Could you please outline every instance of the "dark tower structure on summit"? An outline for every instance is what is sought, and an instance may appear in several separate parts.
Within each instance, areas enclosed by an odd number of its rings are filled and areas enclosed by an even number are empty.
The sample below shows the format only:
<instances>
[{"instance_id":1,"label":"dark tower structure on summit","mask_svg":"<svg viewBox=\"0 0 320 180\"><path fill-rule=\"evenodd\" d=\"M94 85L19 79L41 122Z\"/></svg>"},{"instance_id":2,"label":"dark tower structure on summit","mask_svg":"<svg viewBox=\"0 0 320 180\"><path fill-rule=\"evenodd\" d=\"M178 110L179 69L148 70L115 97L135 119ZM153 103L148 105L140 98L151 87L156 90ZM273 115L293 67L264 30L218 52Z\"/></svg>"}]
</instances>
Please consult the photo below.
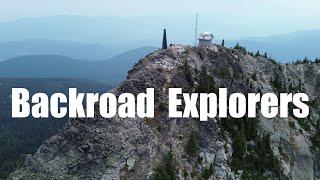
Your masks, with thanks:
<instances>
[{"instance_id":1,"label":"dark tower structure on summit","mask_svg":"<svg viewBox=\"0 0 320 180\"><path fill-rule=\"evenodd\" d=\"M163 35L162 48L163 49L167 49L167 40L166 29L164 29Z\"/></svg>"}]
</instances>

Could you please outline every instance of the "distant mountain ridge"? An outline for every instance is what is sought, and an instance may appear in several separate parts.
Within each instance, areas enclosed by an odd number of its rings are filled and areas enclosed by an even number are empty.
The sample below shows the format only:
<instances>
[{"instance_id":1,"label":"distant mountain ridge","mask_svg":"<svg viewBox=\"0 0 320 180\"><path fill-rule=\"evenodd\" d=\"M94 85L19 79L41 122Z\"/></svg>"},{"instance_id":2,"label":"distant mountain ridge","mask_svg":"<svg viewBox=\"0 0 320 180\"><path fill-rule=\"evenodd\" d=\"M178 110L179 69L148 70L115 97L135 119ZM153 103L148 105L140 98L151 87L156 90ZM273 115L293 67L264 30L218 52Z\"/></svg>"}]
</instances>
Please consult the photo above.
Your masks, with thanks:
<instances>
[{"instance_id":1,"label":"distant mountain ridge","mask_svg":"<svg viewBox=\"0 0 320 180\"><path fill-rule=\"evenodd\" d=\"M156 50L158 48L152 47L142 47L125 52L107 60L101 61L83 61L70 58L65 56L55 55L33 55L16 57L2 62L0 62L0 77L23 78L78 78L103 82L113 83L117 83L126 77L127 72L139 59Z\"/></svg>"},{"instance_id":2,"label":"distant mountain ridge","mask_svg":"<svg viewBox=\"0 0 320 180\"><path fill-rule=\"evenodd\" d=\"M272 57L277 59L282 62L290 62L298 59L302 59L306 57L313 59L320 57L320 52L318 47L320 40L320 30L312 30L310 31L303 31L290 33L286 34L278 35L263 37L250 38L234 41L227 42L227 46L233 46L237 43L245 47L250 51L255 51L260 50L260 52L266 52Z\"/></svg>"},{"instance_id":3,"label":"distant mountain ridge","mask_svg":"<svg viewBox=\"0 0 320 180\"><path fill-rule=\"evenodd\" d=\"M148 17L130 18L108 17L63 16L58 16L35 18L27 18L14 21L4 22L0 22L0 61L9 58L22 55L45 54L54 54L66 56L78 59L101 59L108 58L126 50L145 45L156 46L161 43L162 31L162 27L167 27L168 33L168 43L174 43L193 44L193 37L192 30L194 27L193 16L184 15L183 17L162 18ZM254 51L259 50L268 54L282 62L286 62L307 57L312 58L319 57L318 48L318 42L320 42L320 30L304 30L296 32L263 37L255 34L253 30L246 29L246 33L258 38L244 38L243 30L239 34L237 38L230 39L230 34L235 34L234 29L235 24L228 25L224 23L221 24L216 21L202 17L203 22L199 28L199 32L204 31L210 31L220 40L215 40L215 43L220 44L222 39L226 39L226 46L233 46L238 42L249 50ZM272 33L278 29L271 29ZM176 24L178 21L182 26Z\"/></svg>"},{"instance_id":4,"label":"distant mountain ridge","mask_svg":"<svg viewBox=\"0 0 320 180\"><path fill-rule=\"evenodd\" d=\"M125 50L118 47L99 44L75 42L74 41L58 40L34 39L30 39L28 40L12 41L0 43L0 61L3 61L7 59L19 56L33 55L42 54L52 54L66 56L77 59L88 60L101 60L105 59L110 58L115 55L124 51Z\"/></svg>"}]
</instances>

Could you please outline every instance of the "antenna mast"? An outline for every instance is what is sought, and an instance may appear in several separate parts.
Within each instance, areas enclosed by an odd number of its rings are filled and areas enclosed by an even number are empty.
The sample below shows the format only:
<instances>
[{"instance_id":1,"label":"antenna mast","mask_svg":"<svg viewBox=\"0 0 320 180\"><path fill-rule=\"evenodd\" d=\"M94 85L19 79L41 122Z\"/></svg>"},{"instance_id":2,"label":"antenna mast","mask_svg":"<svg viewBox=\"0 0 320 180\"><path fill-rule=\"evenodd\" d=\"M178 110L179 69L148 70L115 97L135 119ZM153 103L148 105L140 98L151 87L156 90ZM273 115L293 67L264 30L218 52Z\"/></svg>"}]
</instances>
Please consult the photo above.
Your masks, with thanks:
<instances>
[{"instance_id":1,"label":"antenna mast","mask_svg":"<svg viewBox=\"0 0 320 180\"><path fill-rule=\"evenodd\" d=\"M194 46L197 46L198 34L198 13L196 13L196 17L195 30L194 44Z\"/></svg>"}]
</instances>

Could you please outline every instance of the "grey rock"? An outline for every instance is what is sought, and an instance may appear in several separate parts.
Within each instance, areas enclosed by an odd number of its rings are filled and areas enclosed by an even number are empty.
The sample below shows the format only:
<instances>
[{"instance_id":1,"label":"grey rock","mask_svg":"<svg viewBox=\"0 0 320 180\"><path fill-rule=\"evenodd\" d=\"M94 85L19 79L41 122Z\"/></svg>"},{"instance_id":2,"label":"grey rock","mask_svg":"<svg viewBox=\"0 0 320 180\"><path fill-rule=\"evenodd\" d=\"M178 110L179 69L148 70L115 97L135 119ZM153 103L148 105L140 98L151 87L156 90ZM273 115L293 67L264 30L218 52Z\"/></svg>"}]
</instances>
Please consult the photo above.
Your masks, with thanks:
<instances>
[{"instance_id":1,"label":"grey rock","mask_svg":"<svg viewBox=\"0 0 320 180\"><path fill-rule=\"evenodd\" d=\"M167 112L156 109L160 104L168 101L167 93L169 87L181 87L184 92L196 91L196 85L200 83L198 77L202 66L206 66L209 72L213 77L217 87L227 87L230 92L239 92L243 93L254 92L277 92L272 84L273 80L280 77L286 89L289 85L298 86L300 82L304 82L303 86L310 97L320 97L320 64L281 65L263 57L254 57L241 51L215 45L208 47L193 48L189 46L174 45L165 50L161 49L140 60L128 73L127 79L110 92L118 95L125 92L136 95L151 87L155 88L155 98L156 116L152 119L130 118L122 119L118 117L106 119L99 116L99 106L96 104L96 118L83 118L71 119L59 133L45 142L35 154L26 158L25 165L13 172L9 179L122 179L150 179L155 169L161 162L164 155L171 150L174 157L177 170L177 176L184 177L181 173L185 170L189 175L194 171L198 171L198 176L209 164L213 165L215 179L240 179L241 172L233 172L229 164L232 153L237 150L232 149L232 141L229 136L223 137L220 132L219 119L210 119L206 122L200 122L195 119L186 118L182 119L168 119ZM287 179L319 179L320 173L320 154L310 150L311 143L310 136L316 132L312 124L310 132L289 128L288 121L292 121L299 127L297 120L292 117L285 119L276 118L270 119L259 117L259 131L271 134L271 146L277 158L280 159ZM187 159L185 149L191 130L196 133L202 159L201 163L197 164L197 159ZM190 67L195 81L192 88L181 70L185 60ZM312 107L312 122L319 118L319 107ZM257 80L252 79L253 73L257 74Z\"/></svg>"}]
</instances>

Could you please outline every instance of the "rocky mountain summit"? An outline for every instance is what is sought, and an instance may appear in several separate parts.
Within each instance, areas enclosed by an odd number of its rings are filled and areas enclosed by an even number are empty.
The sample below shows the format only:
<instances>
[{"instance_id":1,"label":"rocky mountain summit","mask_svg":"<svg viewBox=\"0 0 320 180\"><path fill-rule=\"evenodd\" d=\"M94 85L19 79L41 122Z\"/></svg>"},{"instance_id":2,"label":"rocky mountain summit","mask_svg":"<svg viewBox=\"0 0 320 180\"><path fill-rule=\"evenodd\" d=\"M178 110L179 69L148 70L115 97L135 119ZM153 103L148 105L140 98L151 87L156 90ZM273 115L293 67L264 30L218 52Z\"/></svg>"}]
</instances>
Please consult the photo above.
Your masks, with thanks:
<instances>
[{"instance_id":1,"label":"rocky mountain summit","mask_svg":"<svg viewBox=\"0 0 320 180\"><path fill-rule=\"evenodd\" d=\"M79 118L70 120L64 128L56 135L47 140L34 155L27 156L24 165L11 174L10 179L142 179L258 179L314 179L320 179L320 124L319 111L320 65L316 63L308 63L295 65L287 64L279 64L270 58L251 55L241 48L231 49L216 45L205 47L194 47L178 45L174 45L164 49L159 50L142 59L129 71L127 79L111 92L118 95L127 92L134 94L145 92L146 88L155 88L155 118L132 118L122 119L118 117L107 119L100 117L97 105L96 110L96 118L92 119ZM254 119L214 118L202 123L198 119L176 118L168 118L167 106L168 98L168 90L171 86L182 88L184 92L214 92L220 87L228 88L229 93L240 92L245 94L250 92L273 93L288 92L304 92L308 94L311 100L309 104L310 110L310 116L305 119L298 119L290 115L288 119L279 118L267 119L259 115Z\"/></svg>"}]
</instances>

